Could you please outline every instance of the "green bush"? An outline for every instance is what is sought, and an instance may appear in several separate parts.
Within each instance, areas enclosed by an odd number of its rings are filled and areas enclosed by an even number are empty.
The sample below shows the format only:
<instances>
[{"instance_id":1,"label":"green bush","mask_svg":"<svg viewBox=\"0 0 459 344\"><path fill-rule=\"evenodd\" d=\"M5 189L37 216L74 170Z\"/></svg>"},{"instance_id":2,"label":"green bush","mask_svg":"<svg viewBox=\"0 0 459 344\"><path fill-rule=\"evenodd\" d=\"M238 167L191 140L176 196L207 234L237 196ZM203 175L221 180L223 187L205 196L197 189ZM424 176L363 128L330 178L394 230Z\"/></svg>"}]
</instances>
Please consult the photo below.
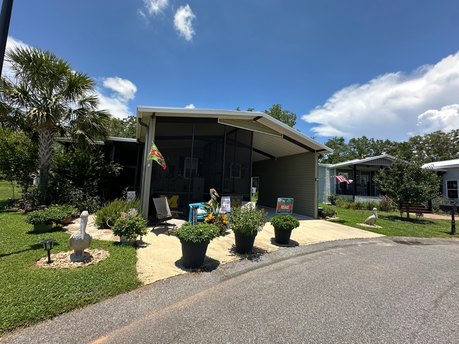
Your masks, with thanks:
<instances>
[{"instance_id":1,"label":"green bush","mask_svg":"<svg viewBox=\"0 0 459 344\"><path fill-rule=\"evenodd\" d=\"M140 200L131 200L115 199L115 200L107 204L95 213L96 217L95 221L96 225L100 228L112 227L120 216L121 213L129 211L129 209L135 209L140 212Z\"/></svg>"},{"instance_id":2,"label":"green bush","mask_svg":"<svg viewBox=\"0 0 459 344\"><path fill-rule=\"evenodd\" d=\"M127 212L121 212L120 217L116 220L112 229L114 234L121 237L124 237L129 240L133 240L140 236L146 235L148 230L147 229L147 221L140 215L136 209L131 209Z\"/></svg>"},{"instance_id":3,"label":"green bush","mask_svg":"<svg viewBox=\"0 0 459 344\"><path fill-rule=\"evenodd\" d=\"M233 232L237 232L247 236L252 235L256 232L261 230L266 221L265 218L265 214L264 210L248 207L244 208L231 208L231 228Z\"/></svg>"},{"instance_id":4,"label":"green bush","mask_svg":"<svg viewBox=\"0 0 459 344\"><path fill-rule=\"evenodd\" d=\"M275 216L271 219L271 223L275 229L288 231L292 230L300 225L299 221L296 218L291 215L277 215L279 216Z\"/></svg>"},{"instance_id":5,"label":"green bush","mask_svg":"<svg viewBox=\"0 0 459 344\"><path fill-rule=\"evenodd\" d=\"M354 203L346 199L342 198L337 198L336 201L336 205L339 207L349 209L352 205Z\"/></svg>"},{"instance_id":6,"label":"green bush","mask_svg":"<svg viewBox=\"0 0 459 344\"><path fill-rule=\"evenodd\" d=\"M325 218L323 219L330 218L336 216L337 213L335 209L334 208L325 206L320 214L319 214L321 218Z\"/></svg>"},{"instance_id":7,"label":"green bush","mask_svg":"<svg viewBox=\"0 0 459 344\"><path fill-rule=\"evenodd\" d=\"M65 219L69 216L75 217L78 216L78 211L74 207L67 205L54 205L42 210L36 210L29 213L26 218L26 222L33 225L44 224L54 224L58 225L62 224Z\"/></svg>"},{"instance_id":8,"label":"green bush","mask_svg":"<svg viewBox=\"0 0 459 344\"><path fill-rule=\"evenodd\" d=\"M333 205L335 205L337 200L337 196L334 194L330 194L327 198L329 203Z\"/></svg>"},{"instance_id":9,"label":"green bush","mask_svg":"<svg viewBox=\"0 0 459 344\"><path fill-rule=\"evenodd\" d=\"M53 205L48 208L49 209L55 209L59 211L61 211L64 216L64 218L68 216L74 218L75 218L79 216L79 212L78 209L71 205L67 204L63 205Z\"/></svg>"},{"instance_id":10,"label":"green bush","mask_svg":"<svg viewBox=\"0 0 459 344\"><path fill-rule=\"evenodd\" d=\"M214 224L203 223L199 223L195 225L191 224L193 223L186 222L177 230L176 235L180 240L188 242L198 243L209 242L220 235L218 226Z\"/></svg>"},{"instance_id":11,"label":"green bush","mask_svg":"<svg viewBox=\"0 0 459 344\"><path fill-rule=\"evenodd\" d=\"M61 147L53 152L51 164L51 171L49 183L49 195L53 203L66 204L71 204L77 207L81 211L86 210L92 213L100 208L101 200L111 199L114 196L119 195L121 191L119 185L116 181L122 168L119 164L107 161L104 155L103 150L97 147L93 149L83 149L73 146L65 147Z\"/></svg>"}]
</instances>

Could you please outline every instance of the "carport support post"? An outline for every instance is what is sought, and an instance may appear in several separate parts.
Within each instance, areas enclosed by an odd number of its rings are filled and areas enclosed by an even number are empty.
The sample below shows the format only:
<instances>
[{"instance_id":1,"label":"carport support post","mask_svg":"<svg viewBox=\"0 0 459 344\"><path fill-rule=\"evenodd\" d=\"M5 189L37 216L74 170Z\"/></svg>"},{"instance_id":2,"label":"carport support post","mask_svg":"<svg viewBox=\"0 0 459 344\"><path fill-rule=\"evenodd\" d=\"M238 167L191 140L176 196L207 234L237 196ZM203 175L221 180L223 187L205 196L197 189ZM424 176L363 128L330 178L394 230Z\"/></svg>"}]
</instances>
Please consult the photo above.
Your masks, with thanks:
<instances>
[{"instance_id":1,"label":"carport support post","mask_svg":"<svg viewBox=\"0 0 459 344\"><path fill-rule=\"evenodd\" d=\"M142 214L148 221L150 198L151 181L152 169L152 161L148 159L150 150L151 151L155 133L155 124L156 120L154 114L150 118L148 130L146 137L145 148L143 177L142 180L143 182L141 188L141 204Z\"/></svg>"},{"instance_id":2,"label":"carport support post","mask_svg":"<svg viewBox=\"0 0 459 344\"><path fill-rule=\"evenodd\" d=\"M357 181L356 179L357 173L356 164L354 164L353 167L353 202L355 202L356 194L356 185Z\"/></svg>"},{"instance_id":3,"label":"carport support post","mask_svg":"<svg viewBox=\"0 0 459 344\"><path fill-rule=\"evenodd\" d=\"M451 235L456 235L456 231L455 216L455 202L452 202L451 213Z\"/></svg>"}]
</instances>

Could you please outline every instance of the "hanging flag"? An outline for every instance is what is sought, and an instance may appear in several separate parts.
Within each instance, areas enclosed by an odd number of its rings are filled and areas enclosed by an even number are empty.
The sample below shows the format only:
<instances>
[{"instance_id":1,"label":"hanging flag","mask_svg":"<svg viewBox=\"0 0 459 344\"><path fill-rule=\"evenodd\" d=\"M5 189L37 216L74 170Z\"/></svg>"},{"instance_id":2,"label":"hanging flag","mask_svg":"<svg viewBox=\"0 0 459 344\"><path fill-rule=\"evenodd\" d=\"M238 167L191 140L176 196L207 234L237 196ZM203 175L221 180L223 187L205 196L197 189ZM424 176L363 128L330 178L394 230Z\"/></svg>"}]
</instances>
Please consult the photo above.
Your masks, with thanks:
<instances>
[{"instance_id":1,"label":"hanging flag","mask_svg":"<svg viewBox=\"0 0 459 344\"><path fill-rule=\"evenodd\" d=\"M156 161L165 171L167 168L167 166L165 160L163 156L158 149L154 142L152 142L152 146L150 154L148 159L151 160Z\"/></svg>"},{"instance_id":2,"label":"hanging flag","mask_svg":"<svg viewBox=\"0 0 459 344\"><path fill-rule=\"evenodd\" d=\"M346 176L341 175L337 175L336 178L339 183L347 182L346 178L344 177Z\"/></svg>"}]
</instances>

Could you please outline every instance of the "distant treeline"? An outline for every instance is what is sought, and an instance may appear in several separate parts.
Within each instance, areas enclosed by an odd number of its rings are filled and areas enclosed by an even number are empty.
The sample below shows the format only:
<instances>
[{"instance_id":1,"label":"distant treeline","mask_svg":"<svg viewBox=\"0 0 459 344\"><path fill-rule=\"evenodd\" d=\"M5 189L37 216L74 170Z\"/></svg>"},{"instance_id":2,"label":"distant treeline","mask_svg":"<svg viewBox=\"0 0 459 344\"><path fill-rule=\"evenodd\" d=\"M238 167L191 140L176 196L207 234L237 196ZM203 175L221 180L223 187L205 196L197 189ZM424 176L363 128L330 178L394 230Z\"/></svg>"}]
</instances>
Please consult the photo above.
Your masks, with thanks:
<instances>
[{"instance_id":1,"label":"distant treeline","mask_svg":"<svg viewBox=\"0 0 459 344\"><path fill-rule=\"evenodd\" d=\"M375 156L385 153L407 161L411 161L419 163L425 163L459 158L459 128L446 133L441 131L437 131L429 134L413 136L409 140L401 142L368 138L364 136L359 138L352 138L346 143L344 137L334 137L328 140L325 144L334 150L333 153L325 155L321 158L320 162L325 163L337 163L349 160Z\"/></svg>"}]
</instances>

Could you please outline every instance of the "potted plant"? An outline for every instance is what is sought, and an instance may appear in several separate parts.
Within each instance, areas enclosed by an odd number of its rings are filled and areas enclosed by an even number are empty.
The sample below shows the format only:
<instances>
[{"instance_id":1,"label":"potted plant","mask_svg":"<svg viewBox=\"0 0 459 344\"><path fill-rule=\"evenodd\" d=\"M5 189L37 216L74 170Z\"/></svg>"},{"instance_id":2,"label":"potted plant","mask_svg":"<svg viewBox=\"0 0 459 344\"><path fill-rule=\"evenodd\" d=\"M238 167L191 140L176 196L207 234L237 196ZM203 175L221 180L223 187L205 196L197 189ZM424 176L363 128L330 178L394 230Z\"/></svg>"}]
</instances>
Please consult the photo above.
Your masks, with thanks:
<instances>
[{"instance_id":1,"label":"potted plant","mask_svg":"<svg viewBox=\"0 0 459 344\"><path fill-rule=\"evenodd\" d=\"M271 218L271 223L274 228L275 234L275 241L280 244L288 244L289 242L292 230L300 225L299 221L291 215L278 215Z\"/></svg>"},{"instance_id":2,"label":"potted plant","mask_svg":"<svg viewBox=\"0 0 459 344\"><path fill-rule=\"evenodd\" d=\"M115 222L112 228L113 234L119 236L121 241L134 242L138 236L142 236L147 234L147 221L140 215L136 209L131 209L127 212L121 212L120 216Z\"/></svg>"},{"instance_id":3,"label":"potted plant","mask_svg":"<svg viewBox=\"0 0 459 344\"><path fill-rule=\"evenodd\" d=\"M25 221L30 224L34 225L33 231L38 232L42 232L51 230L53 227L55 218L52 213L47 210L48 209L45 209L41 210L37 210L30 212L27 216Z\"/></svg>"},{"instance_id":4,"label":"potted plant","mask_svg":"<svg viewBox=\"0 0 459 344\"><path fill-rule=\"evenodd\" d=\"M232 208L231 213L231 229L233 230L235 237L236 252L243 254L250 253L252 250L254 245L254 241L257 234L262 228L265 223L265 214L264 210L261 210L254 207L241 207L239 208Z\"/></svg>"},{"instance_id":5,"label":"potted plant","mask_svg":"<svg viewBox=\"0 0 459 344\"><path fill-rule=\"evenodd\" d=\"M58 218L59 220L57 224L66 225L70 224L73 220L79 216L78 210L74 207L71 205L51 205L48 209L48 211L54 213L57 221Z\"/></svg>"},{"instance_id":6,"label":"potted plant","mask_svg":"<svg viewBox=\"0 0 459 344\"><path fill-rule=\"evenodd\" d=\"M186 222L177 230L176 235L180 240L182 248L182 263L185 268L198 268L203 264L208 245L210 241L219 236L219 229L215 224L201 223L194 225L192 223Z\"/></svg>"}]
</instances>

